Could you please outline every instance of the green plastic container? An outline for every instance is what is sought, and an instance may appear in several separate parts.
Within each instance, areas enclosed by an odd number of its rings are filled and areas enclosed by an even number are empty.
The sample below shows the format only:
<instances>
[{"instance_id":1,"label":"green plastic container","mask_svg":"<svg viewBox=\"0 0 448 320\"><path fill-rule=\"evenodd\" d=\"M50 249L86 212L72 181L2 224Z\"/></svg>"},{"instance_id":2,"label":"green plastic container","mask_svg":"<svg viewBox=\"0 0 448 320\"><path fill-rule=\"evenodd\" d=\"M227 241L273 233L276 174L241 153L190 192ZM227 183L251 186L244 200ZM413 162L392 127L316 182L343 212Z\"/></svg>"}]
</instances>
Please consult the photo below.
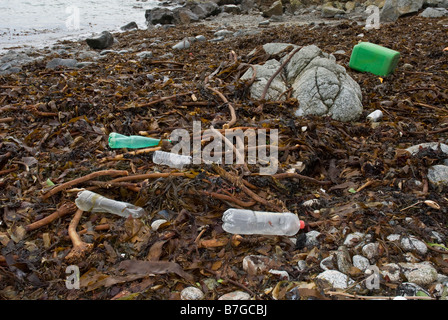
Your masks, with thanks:
<instances>
[{"instance_id":1,"label":"green plastic container","mask_svg":"<svg viewBox=\"0 0 448 320\"><path fill-rule=\"evenodd\" d=\"M386 76L394 72L399 60L400 53L394 50L382 46L367 42L362 42L354 46L348 67L361 72L369 72L379 76Z\"/></svg>"},{"instance_id":2,"label":"green plastic container","mask_svg":"<svg viewBox=\"0 0 448 320\"><path fill-rule=\"evenodd\" d=\"M151 137L138 136L134 135L128 136L122 135L118 133L113 132L109 134L108 142L110 148L144 148L149 147L156 146L160 143L160 139L150 138Z\"/></svg>"}]
</instances>

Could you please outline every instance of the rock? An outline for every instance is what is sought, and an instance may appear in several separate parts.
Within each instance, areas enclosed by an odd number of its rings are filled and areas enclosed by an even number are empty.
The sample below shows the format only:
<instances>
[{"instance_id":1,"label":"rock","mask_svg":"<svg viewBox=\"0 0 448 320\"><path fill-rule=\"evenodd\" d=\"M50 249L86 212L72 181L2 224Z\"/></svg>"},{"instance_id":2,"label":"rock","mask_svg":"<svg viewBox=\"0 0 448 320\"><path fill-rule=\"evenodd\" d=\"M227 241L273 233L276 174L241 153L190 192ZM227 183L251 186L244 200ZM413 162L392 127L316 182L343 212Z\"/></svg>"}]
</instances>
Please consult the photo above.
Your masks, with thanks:
<instances>
[{"instance_id":1,"label":"rock","mask_svg":"<svg viewBox=\"0 0 448 320\"><path fill-rule=\"evenodd\" d=\"M65 67L76 68L78 61L74 59L69 59L55 58L53 59L47 63L46 68L50 69L54 69L57 67L61 66Z\"/></svg>"},{"instance_id":2,"label":"rock","mask_svg":"<svg viewBox=\"0 0 448 320\"><path fill-rule=\"evenodd\" d=\"M321 260L320 265L321 269L325 270L323 271L330 270L335 270L336 268L334 264L334 254L331 254L331 255Z\"/></svg>"},{"instance_id":3,"label":"rock","mask_svg":"<svg viewBox=\"0 0 448 320\"><path fill-rule=\"evenodd\" d=\"M389 264L385 264L380 267L380 272L384 278L388 281L393 282L397 282L401 280L401 269L399 265L394 263L387 263Z\"/></svg>"},{"instance_id":4,"label":"rock","mask_svg":"<svg viewBox=\"0 0 448 320\"><path fill-rule=\"evenodd\" d=\"M151 224L151 228L153 231L157 231L160 227L162 225L166 223L168 221L165 219L158 219L154 221Z\"/></svg>"},{"instance_id":5,"label":"rock","mask_svg":"<svg viewBox=\"0 0 448 320\"><path fill-rule=\"evenodd\" d=\"M409 251L416 252L422 255L426 254L428 249L426 245L423 241L417 239L413 236L402 236L400 240L400 245L403 250Z\"/></svg>"},{"instance_id":6,"label":"rock","mask_svg":"<svg viewBox=\"0 0 448 320\"><path fill-rule=\"evenodd\" d=\"M362 247L362 253L367 259L371 260L375 258L379 255L379 243L377 242L373 243L371 243L367 244Z\"/></svg>"},{"instance_id":7,"label":"rock","mask_svg":"<svg viewBox=\"0 0 448 320\"><path fill-rule=\"evenodd\" d=\"M234 14L241 14L242 11L240 6L233 4L227 4L222 7L223 12Z\"/></svg>"},{"instance_id":8,"label":"rock","mask_svg":"<svg viewBox=\"0 0 448 320\"><path fill-rule=\"evenodd\" d=\"M318 247L320 244L319 238L321 235L321 233L315 230L313 230L306 233L306 237L305 246L309 248L316 247Z\"/></svg>"},{"instance_id":9,"label":"rock","mask_svg":"<svg viewBox=\"0 0 448 320\"><path fill-rule=\"evenodd\" d=\"M345 14L345 12L343 9L335 8L331 2L328 2L323 5L321 9L321 16L324 18L332 18L336 16L337 15Z\"/></svg>"},{"instance_id":10,"label":"rock","mask_svg":"<svg viewBox=\"0 0 448 320\"><path fill-rule=\"evenodd\" d=\"M136 29L138 29L138 26L136 22L131 22L125 25L120 28L122 31L126 31Z\"/></svg>"},{"instance_id":11,"label":"rock","mask_svg":"<svg viewBox=\"0 0 448 320\"><path fill-rule=\"evenodd\" d=\"M95 38L90 38L86 39L86 41L90 48L95 49L105 49L109 47L114 43L114 39L113 35L109 32L107 31L103 31L100 36L99 36Z\"/></svg>"},{"instance_id":12,"label":"rock","mask_svg":"<svg viewBox=\"0 0 448 320\"><path fill-rule=\"evenodd\" d=\"M345 3L345 9L347 13L348 13L352 12L355 8L356 6L356 2L354 1L349 1Z\"/></svg>"},{"instance_id":13,"label":"rock","mask_svg":"<svg viewBox=\"0 0 448 320\"><path fill-rule=\"evenodd\" d=\"M263 11L263 17L267 17L268 18L275 15L282 15L283 13L283 5L281 0L277 0L279 1L275 1L267 10Z\"/></svg>"},{"instance_id":14,"label":"rock","mask_svg":"<svg viewBox=\"0 0 448 320\"><path fill-rule=\"evenodd\" d=\"M363 241L366 236L364 233L356 232L354 233L348 234L344 242L344 245L348 247L353 247L357 245Z\"/></svg>"},{"instance_id":15,"label":"rock","mask_svg":"<svg viewBox=\"0 0 448 320\"><path fill-rule=\"evenodd\" d=\"M219 36L221 37L217 37L209 40L209 42L219 42L224 40L226 38L223 36Z\"/></svg>"},{"instance_id":16,"label":"rock","mask_svg":"<svg viewBox=\"0 0 448 320\"><path fill-rule=\"evenodd\" d=\"M357 120L360 116L363 110L361 89L357 82L352 79L347 73L344 67L336 64L334 56L323 53L320 49L313 45L302 48L293 58L287 66L287 80L291 81L291 74L298 74L292 84L292 94L299 102L300 107L296 113L297 116L304 115L312 115L329 116L336 120L345 122Z\"/></svg>"},{"instance_id":17,"label":"rock","mask_svg":"<svg viewBox=\"0 0 448 320\"><path fill-rule=\"evenodd\" d=\"M424 7L433 7L448 8L448 0L424 0L423 8Z\"/></svg>"},{"instance_id":18,"label":"rock","mask_svg":"<svg viewBox=\"0 0 448 320\"><path fill-rule=\"evenodd\" d=\"M414 156L424 149L430 148L435 151L439 149L448 156L448 145L444 144L445 143L433 142L429 142L427 143L423 143L406 148L405 150L411 153L412 156Z\"/></svg>"},{"instance_id":19,"label":"rock","mask_svg":"<svg viewBox=\"0 0 448 320\"><path fill-rule=\"evenodd\" d=\"M152 51L143 51L136 54L136 56L140 59L150 59L154 56L153 55Z\"/></svg>"},{"instance_id":20,"label":"rock","mask_svg":"<svg viewBox=\"0 0 448 320\"><path fill-rule=\"evenodd\" d=\"M187 24L200 21L200 18L194 13L189 9L181 7L179 7L173 9L174 23L179 24Z\"/></svg>"},{"instance_id":21,"label":"rock","mask_svg":"<svg viewBox=\"0 0 448 320\"><path fill-rule=\"evenodd\" d=\"M264 272L270 269L270 265L272 262L270 258L265 256L259 255L248 255L250 256L245 256L243 260L243 270L245 270L248 274L253 275Z\"/></svg>"},{"instance_id":22,"label":"rock","mask_svg":"<svg viewBox=\"0 0 448 320\"><path fill-rule=\"evenodd\" d=\"M414 13L421 9L423 5L424 0L386 0L383 8L380 13L380 22L394 22L401 16L407 14Z\"/></svg>"},{"instance_id":23,"label":"rock","mask_svg":"<svg viewBox=\"0 0 448 320\"><path fill-rule=\"evenodd\" d=\"M241 291L237 290L229 293L227 293L218 298L218 300L250 300L250 296L248 293Z\"/></svg>"},{"instance_id":24,"label":"rock","mask_svg":"<svg viewBox=\"0 0 448 320\"><path fill-rule=\"evenodd\" d=\"M266 85L269 80L275 73L281 65L277 60L272 59L267 61L266 61L264 65L254 65L256 73L256 81L252 85L250 89L250 93L252 97L256 99L260 99ZM280 72L274 79L271 83L268 90L265 98L269 100L276 100L280 95L282 93L287 90L284 80ZM249 68L247 72L239 79L244 80L248 80L252 78L253 73L252 68Z\"/></svg>"},{"instance_id":25,"label":"rock","mask_svg":"<svg viewBox=\"0 0 448 320\"><path fill-rule=\"evenodd\" d=\"M167 8L160 7L156 7L156 8L146 10L145 13L145 18L148 25L165 24L172 24L175 20L173 11Z\"/></svg>"},{"instance_id":26,"label":"rock","mask_svg":"<svg viewBox=\"0 0 448 320\"><path fill-rule=\"evenodd\" d=\"M190 286L192 287L187 287L181 291L180 297L181 295L181 300L199 300L203 299L204 295L204 294L200 289Z\"/></svg>"},{"instance_id":27,"label":"rock","mask_svg":"<svg viewBox=\"0 0 448 320\"><path fill-rule=\"evenodd\" d=\"M427 263L423 263L407 264L409 266L405 267L403 262L400 266L406 269L404 272L404 274L408 281L422 286L428 285L433 283L437 281L438 275L436 269Z\"/></svg>"},{"instance_id":28,"label":"rock","mask_svg":"<svg viewBox=\"0 0 448 320\"><path fill-rule=\"evenodd\" d=\"M190 47L190 41L189 41L186 39L185 39L172 46L172 49L179 50L186 49Z\"/></svg>"},{"instance_id":29,"label":"rock","mask_svg":"<svg viewBox=\"0 0 448 320\"><path fill-rule=\"evenodd\" d=\"M364 272L370 265L370 264L369 260L365 257L360 255L354 255L353 258L353 266Z\"/></svg>"},{"instance_id":30,"label":"rock","mask_svg":"<svg viewBox=\"0 0 448 320\"><path fill-rule=\"evenodd\" d=\"M216 31L214 34L215 37L224 37L229 36L234 34L234 32L224 29L223 29Z\"/></svg>"},{"instance_id":31,"label":"rock","mask_svg":"<svg viewBox=\"0 0 448 320\"><path fill-rule=\"evenodd\" d=\"M216 3L212 1L204 2L197 2L191 1L193 2L187 2L187 3L184 7L188 9L192 12L201 20L211 16L218 15L222 11L221 7L216 4Z\"/></svg>"},{"instance_id":32,"label":"rock","mask_svg":"<svg viewBox=\"0 0 448 320\"><path fill-rule=\"evenodd\" d=\"M299 101L299 109L295 112L296 116L312 115L329 116L338 121L353 121L359 118L362 112L362 95L360 87L347 73L344 67L337 64L334 56L324 53L316 45L310 45L302 48L294 55L284 69L276 77L269 87L265 98L273 100L279 99L282 93L289 88L292 88L292 96ZM256 80L251 87L251 96L259 100L270 77L279 69L282 60L278 61L271 59L262 66L255 66L257 70ZM268 54L275 54L290 46L295 47L293 44L273 43L262 46ZM240 79L245 80L252 78L252 67Z\"/></svg>"},{"instance_id":33,"label":"rock","mask_svg":"<svg viewBox=\"0 0 448 320\"><path fill-rule=\"evenodd\" d=\"M448 16L448 10L444 8L437 8L427 7L423 12L418 15L422 17L433 18L438 18Z\"/></svg>"},{"instance_id":34,"label":"rock","mask_svg":"<svg viewBox=\"0 0 448 320\"><path fill-rule=\"evenodd\" d=\"M350 254L345 246L340 246L337 251L336 254L336 258L337 266L339 271L345 274L348 274L353 266L351 260Z\"/></svg>"},{"instance_id":35,"label":"rock","mask_svg":"<svg viewBox=\"0 0 448 320\"><path fill-rule=\"evenodd\" d=\"M448 166L446 165L435 165L428 168L428 172L427 177L430 183L435 186L443 186L448 185Z\"/></svg>"},{"instance_id":36,"label":"rock","mask_svg":"<svg viewBox=\"0 0 448 320\"><path fill-rule=\"evenodd\" d=\"M354 283L354 280L350 279L348 276L341 272L336 270L326 270L318 275L316 278L317 279L325 281L333 287L333 288L338 289L345 289L347 288Z\"/></svg>"},{"instance_id":37,"label":"rock","mask_svg":"<svg viewBox=\"0 0 448 320\"><path fill-rule=\"evenodd\" d=\"M206 41L206 37L202 35L199 35L195 37L196 39L196 41Z\"/></svg>"}]
</instances>

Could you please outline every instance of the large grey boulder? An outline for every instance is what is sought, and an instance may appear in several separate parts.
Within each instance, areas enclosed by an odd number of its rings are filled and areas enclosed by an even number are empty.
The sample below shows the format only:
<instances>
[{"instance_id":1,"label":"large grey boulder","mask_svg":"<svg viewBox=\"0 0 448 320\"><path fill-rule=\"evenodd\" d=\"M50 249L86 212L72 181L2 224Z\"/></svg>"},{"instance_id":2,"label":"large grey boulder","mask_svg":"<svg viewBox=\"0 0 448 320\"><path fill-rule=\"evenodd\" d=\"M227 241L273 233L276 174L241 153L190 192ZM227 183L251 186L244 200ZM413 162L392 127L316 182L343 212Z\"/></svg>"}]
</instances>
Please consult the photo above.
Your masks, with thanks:
<instances>
[{"instance_id":1,"label":"large grey boulder","mask_svg":"<svg viewBox=\"0 0 448 320\"><path fill-rule=\"evenodd\" d=\"M406 14L418 12L422 7L425 0L386 0L384 5L380 13L380 21L385 22L394 22L401 16Z\"/></svg>"},{"instance_id":2,"label":"large grey boulder","mask_svg":"<svg viewBox=\"0 0 448 320\"><path fill-rule=\"evenodd\" d=\"M302 48L292 57L284 69L274 79L270 85L265 98L277 101L287 89L292 88L292 96L299 101L299 109L295 112L296 116L315 115L331 117L336 120L345 122L357 120L363 111L361 87L347 73L344 67L337 64L334 56L323 52L316 45L310 45ZM256 80L251 87L251 96L256 99L260 99L267 83L288 55L279 61L271 59L262 66L256 66ZM279 44L270 43L263 46L267 53L274 55L282 51L292 44L278 43ZM252 69L248 69L241 79L246 81L252 77Z\"/></svg>"}]
</instances>

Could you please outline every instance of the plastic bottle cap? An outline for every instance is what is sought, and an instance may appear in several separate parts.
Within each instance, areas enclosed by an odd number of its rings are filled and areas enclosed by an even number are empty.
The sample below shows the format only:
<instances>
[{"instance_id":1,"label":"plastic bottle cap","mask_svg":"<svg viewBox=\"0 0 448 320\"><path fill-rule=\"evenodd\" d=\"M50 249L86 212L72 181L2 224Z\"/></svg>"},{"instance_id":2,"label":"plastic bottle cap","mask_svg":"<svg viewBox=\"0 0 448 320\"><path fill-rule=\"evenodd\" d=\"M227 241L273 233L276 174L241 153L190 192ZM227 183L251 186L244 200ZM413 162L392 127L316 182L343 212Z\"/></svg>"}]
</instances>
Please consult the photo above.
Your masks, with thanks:
<instances>
[{"instance_id":1,"label":"plastic bottle cap","mask_svg":"<svg viewBox=\"0 0 448 320\"><path fill-rule=\"evenodd\" d=\"M300 224L300 229L303 229L305 226L305 222L301 220L300 221L299 226Z\"/></svg>"}]
</instances>

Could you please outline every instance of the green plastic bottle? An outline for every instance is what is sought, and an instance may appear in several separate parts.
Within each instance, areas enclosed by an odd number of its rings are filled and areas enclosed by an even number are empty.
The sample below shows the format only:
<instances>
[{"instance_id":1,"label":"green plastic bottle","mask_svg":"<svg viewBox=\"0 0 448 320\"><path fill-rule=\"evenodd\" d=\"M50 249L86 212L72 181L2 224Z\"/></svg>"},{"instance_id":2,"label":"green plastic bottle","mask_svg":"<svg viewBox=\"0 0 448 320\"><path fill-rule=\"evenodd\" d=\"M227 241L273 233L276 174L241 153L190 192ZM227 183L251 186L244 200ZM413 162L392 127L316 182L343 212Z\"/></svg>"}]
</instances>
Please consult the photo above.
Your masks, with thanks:
<instances>
[{"instance_id":1,"label":"green plastic bottle","mask_svg":"<svg viewBox=\"0 0 448 320\"><path fill-rule=\"evenodd\" d=\"M149 147L156 146L160 143L160 139L157 139L148 137L132 135L131 136L127 136L117 133L113 132L109 134L108 142L110 148L144 148Z\"/></svg>"},{"instance_id":2,"label":"green plastic bottle","mask_svg":"<svg viewBox=\"0 0 448 320\"><path fill-rule=\"evenodd\" d=\"M354 46L348 67L361 72L368 72L380 76L386 76L394 72L399 60L400 53L394 50L382 46L367 42L362 42Z\"/></svg>"}]
</instances>

